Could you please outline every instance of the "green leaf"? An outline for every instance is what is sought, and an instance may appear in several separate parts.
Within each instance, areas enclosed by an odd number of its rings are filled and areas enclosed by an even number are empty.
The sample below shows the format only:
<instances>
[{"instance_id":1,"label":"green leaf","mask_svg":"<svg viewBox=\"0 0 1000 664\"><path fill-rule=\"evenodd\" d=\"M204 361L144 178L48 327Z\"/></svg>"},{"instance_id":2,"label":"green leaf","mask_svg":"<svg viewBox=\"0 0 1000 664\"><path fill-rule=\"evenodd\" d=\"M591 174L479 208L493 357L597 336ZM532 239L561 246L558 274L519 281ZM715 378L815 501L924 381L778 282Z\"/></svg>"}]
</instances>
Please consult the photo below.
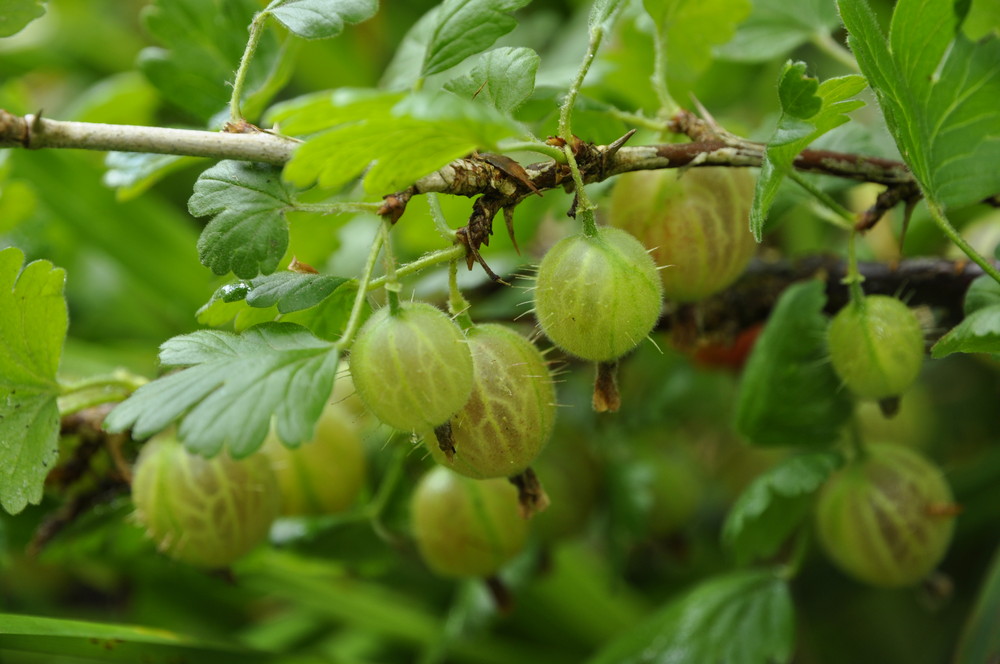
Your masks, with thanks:
<instances>
[{"instance_id":1,"label":"green leaf","mask_svg":"<svg viewBox=\"0 0 1000 664\"><path fill-rule=\"evenodd\" d=\"M301 326L289 323L263 323L238 334L204 330L170 339L161 346L160 361L166 367L188 367L181 371L167 375L145 385L112 411L105 421L105 428L114 433L131 428L135 437L144 438L160 431L179 419L178 435L193 452L209 456L216 455L225 445L236 459L245 457L260 447L270 428L272 416L279 437L292 447L310 439L315 425L331 393L337 366L338 354L333 344L319 339Z\"/></svg>"},{"instance_id":2,"label":"green leaf","mask_svg":"<svg viewBox=\"0 0 1000 664\"><path fill-rule=\"evenodd\" d=\"M1000 656L1000 549L997 550L986 577L980 587L979 596L965 626L953 664L985 664L997 661Z\"/></svg>"},{"instance_id":3,"label":"green leaf","mask_svg":"<svg viewBox=\"0 0 1000 664\"><path fill-rule=\"evenodd\" d=\"M468 57L489 48L497 39L513 30L517 23L510 13L527 5L531 0L446 0L433 10L435 14L434 24L423 59L420 76L425 77L444 71L458 64Z\"/></svg>"},{"instance_id":4,"label":"green leaf","mask_svg":"<svg viewBox=\"0 0 1000 664\"><path fill-rule=\"evenodd\" d=\"M280 179L280 169L276 167L226 160L202 172L194 186L194 192L189 201L189 211L194 216L216 215L203 230L197 246L201 262L216 274L222 275L231 271L239 277L250 278L262 273L269 274L276 269L288 246L288 226L282 213L292 205L290 194Z\"/></svg>"},{"instance_id":5,"label":"green leaf","mask_svg":"<svg viewBox=\"0 0 1000 664\"><path fill-rule=\"evenodd\" d=\"M751 11L751 0L702 0L696 3L685 0L643 0L643 4L652 18L666 46L666 60L670 78L685 81L693 81L712 62L712 50L714 46L728 42L735 33L736 27Z\"/></svg>"},{"instance_id":6,"label":"green leaf","mask_svg":"<svg viewBox=\"0 0 1000 664\"><path fill-rule=\"evenodd\" d=\"M852 403L829 363L826 342L827 319L822 312L826 299L823 282L813 280L791 286L779 298L764 329L756 342L745 369L737 403L736 429L753 444L760 446L813 446L831 443L838 438L842 426L852 414Z\"/></svg>"},{"instance_id":7,"label":"green leaf","mask_svg":"<svg viewBox=\"0 0 1000 664\"><path fill-rule=\"evenodd\" d=\"M272 661L273 655L250 650L242 646L209 641L157 628L0 613L0 651L16 651L42 654L91 660L122 662L142 662L148 664L167 664L177 662L187 662L191 664L236 664Z\"/></svg>"},{"instance_id":8,"label":"green leaf","mask_svg":"<svg viewBox=\"0 0 1000 664\"><path fill-rule=\"evenodd\" d=\"M782 108L776 129L768 143L756 187L750 215L750 227L757 241L761 240L764 223L782 181L789 171L796 156L811 143L824 134L848 121L846 114L864 105L862 101L848 99L863 90L865 86L864 78L856 75L838 77L819 83L817 79L806 76L806 64L787 62L779 78L779 98Z\"/></svg>"},{"instance_id":9,"label":"green leaf","mask_svg":"<svg viewBox=\"0 0 1000 664\"><path fill-rule=\"evenodd\" d=\"M329 275L282 272L253 280L246 297L247 302L250 306L260 308L276 305L279 313L287 313L313 307L325 299L348 279Z\"/></svg>"},{"instance_id":10,"label":"green leaf","mask_svg":"<svg viewBox=\"0 0 1000 664\"><path fill-rule=\"evenodd\" d=\"M264 11L269 13L295 34L306 39L323 39L335 37L343 30L345 24L356 24L371 18L378 10L378 0L273 0Z\"/></svg>"},{"instance_id":11,"label":"green leaf","mask_svg":"<svg viewBox=\"0 0 1000 664\"><path fill-rule=\"evenodd\" d=\"M355 103L362 108L340 108L340 115L354 120L318 134L299 147L285 168L284 177L296 186L305 187L317 182L322 187L335 189L341 187L366 171L364 181L366 191L377 194L400 190L451 161L478 149L495 149L499 140L524 133L517 125L490 107L457 98L451 94L413 94L390 107L381 99L364 99ZM315 106L302 107L303 120L291 115L289 123L317 127L311 119ZM317 102L321 108L329 102Z\"/></svg>"},{"instance_id":12,"label":"green leaf","mask_svg":"<svg viewBox=\"0 0 1000 664\"><path fill-rule=\"evenodd\" d=\"M56 376L68 325L68 314L64 296L65 272L46 261L34 261L24 266L24 255L19 248L11 247L0 251L0 504L8 513L17 514L29 503L38 504L42 498L44 479L56 458L60 420L57 403L60 388Z\"/></svg>"},{"instance_id":13,"label":"green leaf","mask_svg":"<svg viewBox=\"0 0 1000 664\"><path fill-rule=\"evenodd\" d=\"M36 19L45 14L45 7L40 0L4 0L2 10L0 14L0 37L8 37L14 35Z\"/></svg>"},{"instance_id":14,"label":"green leaf","mask_svg":"<svg viewBox=\"0 0 1000 664\"><path fill-rule=\"evenodd\" d=\"M969 315L980 309L995 305L1000 305L1000 284L988 275L983 275L972 282L966 293L963 305L965 315Z\"/></svg>"},{"instance_id":15,"label":"green leaf","mask_svg":"<svg viewBox=\"0 0 1000 664\"><path fill-rule=\"evenodd\" d=\"M143 50L138 57L138 67L169 101L205 123L227 106L231 95L231 81L245 49L247 38L247 28L260 5L254 0L219 0L215 2L200 0L157 0L143 11L143 21L147 30L163 47L150 47ZM282 48L273 32L264 32L250 66L242 108L249 118L255 117L291 72L287 66L282 66Z\"/></svg>"},{"instance_id":16,"label":"green leaf","mask_svg":"<svg viewBox=\"0 0 1000 664\"><path fill-rule=\"evenodd\" d=\"M470 72L464 76L450 80L444 85L445 89L461 97L488 104L501 112L512 112L530 98L534 90L535 78L540 60L536 52L529 48L502 47L484 54Z\"/></svg>"},{"instance_id":17,"label":"green leaf","mask_svg":"<svg viewBox=\"0 0 1000 664\"><path fill-rule=\"evenodd\" d=\"M806 516L812 504L812 498L827 478L842 462L840 455L834 452L815 452L790 458L760 475L744 490L729 512L722 533L723 542L733 550L739 563L744 564L774 555Z\"/></svg>"},{"instance_id":18,"label":"green leaf","mask_svg":"<svg viewBox=\"0 0 1000 664\"><path fill-rule=\"evenodd\" d=\"M138 196L165 177L201 160L195 157L146 153L109 152L104 161L108 169L103 178L104 185L117 189L116 196L119 201L130 200Z\"/></svg>"},{"instance_id":19,"label":"green leaf","mask_svg":"<svg viewBox=\"0 0 1000 664\"><path fill-rule=\"evenodd\" d=\"M962 321L939 340L931 349L932 358L938 359L957 352L968 353L1000 353L1000 305L992 305L978 310L967 316Z\"/></svg>"},{"instance_id":20,"label":"green leaf","mask_svg":"<svg viewBox=\"0 0 1000 664\"><path fill-rule=\"evenodd\" d=\"M713 577L699 585L605 647L588 664L670 664L683 662L721 664L760 664L766 662L781 663L790 661L793 651L794 629L794 613L787 582L772 570L747 570Z\"/></svg>"},{"instance_id":21,"label":"green leaf","mask_svg":"<svg viewBox=\"0 0 1000 664\"><path fill-rule=\"evenodd\" d=\"M834 3L829 0L801 0L795 3L789 3L784 0L755 0L749 17L739 26L733 39L715 50L716 55L726 59L747 62L764 62L785 56L796 48L808 42L817 35L827 35L841 24Z\"/></svg>"},{"instance_id":22,"label":"green leaf","mask_svg":"<svg viewBox=\"0 0 1000 664\"><path fill-rule=\"evenodd\" d=\"M1000 163L1000 69L1000 40L992 38L974 44L961 31L953 2L946 0L900 0L895 6L887 42L865 0L839 0L840 12L849 32L848 42L877 97L888 126L903 157L927 198L944 207L968 205L1000 192L1000 170L983 165Z\"/></svg>"}]
</instances>

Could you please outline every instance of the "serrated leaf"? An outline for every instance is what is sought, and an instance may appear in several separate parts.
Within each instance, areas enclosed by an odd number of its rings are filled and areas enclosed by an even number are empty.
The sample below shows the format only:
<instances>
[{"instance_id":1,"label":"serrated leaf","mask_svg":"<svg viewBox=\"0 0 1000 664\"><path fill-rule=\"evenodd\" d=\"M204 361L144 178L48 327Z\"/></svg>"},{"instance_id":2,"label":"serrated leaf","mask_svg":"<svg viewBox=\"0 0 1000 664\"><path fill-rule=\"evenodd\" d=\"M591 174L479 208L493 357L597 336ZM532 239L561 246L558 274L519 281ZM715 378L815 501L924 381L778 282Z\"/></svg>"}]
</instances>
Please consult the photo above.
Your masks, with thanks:
<instances>
[{"instance_id":1,"label":"serrated leaf","mask_svg":"<svg viewBox=\"0 0 1000 664\"><path fill-rule=\"evenodd\" d=\"M713 47L727 42L734 36L736 27L751 11L751 0L702 0L696 3L685 0L643 0L643 4L650 15L666 46L666 63L671 79L679 79L683 81L692 81L711 64Z\"/></svg>"},{"instance_id":2,"label":"serrated leaf","mask_svg":"<svg viewBox=\"0 0 1000 664\"><path fill-rule=\"evenodd\" d=\"M166 367L188 367L146 384L110 413L103 424L108 431L120 432L131 428L134 437L145 438L164 429L176 420L180 421L178 435L190 451L212 457L225 446L235 458L244 458L259 448L271 427L272 415L278 436L292 447L310 439L317 421L331 393L339 355L332 343L319 339L301 326L289 323L263 323L238 334L220 331L204 330L170 339L161 346L160 361Z\"/></svg>"},{"instance_id":3,"label":"serrated leaf","mask_svg":"<svg viewBox=\"0 0 1000 664\"><path fill-rule=\"evenodd\" d=\"M494 150L498 141L522 133L518 126L489 107L460 99L450 94L414 94L389 107L372 104L369 99L361 102L369 112L367 118L340 125L318 134L299 147L285 168L284 177L296 186L305 187L317 182L321 187L338 189L367 170L364 181L366 191L377 194L400 190L423 176L476 149ZM288 120L293 124L298 121L294 115Z\"/></svg>"},{"instance_id":4,"label":"serrated leaf","mask_svg":"<svg viewBox=\"0 0 1000 664\"><path fill-rule=\"evenodd\" d=\"M840 455L834 452L818 452L805 454L788 459L758 476L742 493L730 510L723 528L722 538L724 543L733 550L739 563L744 565L754 560L774 555L808 513L814 495L833 471L843 463Z\"/></svg>"},{"instance_id":5,"label":"serrated leaf","mask_svg":"<svg viewBox=\"0 0 1000 664\"><path fill-rule=\"evenodd\" d=\"M41 501L45 476L56 458L60 418L57 403L60 388L56 376L67 331L68 315L64 296L65 272L46 261L34 261L24 266L25 255L19 249L12 247L0 251L0 504L8 513L17 514L28 504L37 504Z\"/></svg>"},{"instance_id":6,"label":"serrated leaf","mask_svg":"<svg viewBox=\"0 0 1000 664\"><path fill-rule=\"evenodd\" d=\"M768 142L757 183L751 209L750 227L757 241L761 240L765 220L782 181L789 171L796 156L811 143L824 134L848 121L847 113L863 106L864 102L849 99L864 89L866 83L862 77L855 75L833 78L820 83L814 78L807 76L805 63L787 62L779 78L779 99L783 107L775 131Z\"/></svg>"},{"instance_id":7,"label":"serrated leaf","mask_svg":"<svg viewBox=\"0 0 1000 664\"><path fill-rule=\"evenodd\" d=\"M222 275L231 271L239 277L249 278L274 272L288 245L288 227L282 213L292 205L290 194L282 182L279 168L257 164L225 160L205 171L198 178L188 205L190 213L195 217L215 215L202 232L197 245L200 261L216 274Z\"/></svg>"},{"instance_id":8,"label":"serrated leaf","mask_svg":"<svg viewBox=\"0 0 1000 664\"><path fill-rule=\"evenodd\" d=\"M157 0L143 11L142 17L146 29L163 47L148 47L139 54L138 67L167 100L205 123L226 107L231 95L231 81L246 47L247 28L260 5L254 0L224 0L213 2L198 0ZM250 65L242 106L245 115L254 118L291 73L279 43L273 32L269 31L262 36Z\"/></svg>"},{"instance_id":9,"label":"serrated leaf","mask_svg":"<svg viewBox=\"0 0 1000 664\"><path fill-rule=\"evenodd\" d=\"M742 664L781 663L790 661L794 643L794 613L787 582L772 570L751 570L734 572L714 577L702 583L605 647L588 664L677 664L681 663Z\"/></svg>"},{"instance_id":10,"label":"serrated leaf","mask_svg":"<svg viewBox=\"0 0 1000 664\"><path fill-rule=\"evenodd\" d=\"M517 23L510 13L529 4L530 0L444 0L435 10L435 21L424 55L420 76L425 77L444 71L458 64L468 57L489 48L498 38L513 30Z\"/></svg>"},{"instance_id":11,"label":"serrated leaf","mask_svg":"<svg viewBox=\"0 0 1000 664\"><path fill-rule=\"evenodd\" d=\"M8 37L14 35L33 21L45 14L45 8L40 0L5 0L0 15L0 37Z\"/></svg>"},{"instance_id":12,"label":"serrated leaf","mask_svg":"<svg viewBox=\"0 0 1000 664\"><path fill-rule=\"evenodd\" d=\"M831 443L838 438L841 428L852 414L852 403L829 363L826 342L827 319L822 312L826 300L823 283L815 280L793 285L784 291L776 304L764 329L755 344L744 371L736 411L736 429L753 444L760 446L813 446Z\"/></svg>"},{"instance_id":13,"label":"serrated leaf","mask_svg":"<svg viewBox=\"0 0 1000 664\"><path fill-rule=\"evenodd\" d=\"M540 60L536 52L529 48L518 48L504 47L485 53L467 75L450 80L444 85L445 89L465 99L474 99L478 102L487 104L502 112L512 112L526 101L534 92L535 78Z\"/></svg>"},{"instance_id":14,"label":"serrated leaf","mask_svg":"<svg viewBox=\"0 0 1000 664\"><path fill-rule=\"evenodd\" d=\"M968 353L1000 353L1000 305L992 305L975 311L941 338L931 349L932 358L938 359L957 352Z\"/></svg>"},{"instance_id":15,"label":"serrated leaf","mask_svg":"<svg viewBox=\"0 0 1000 664\"><path fill-rule=\"evenodd\" d=\"M323 39L335 37L341 32L346 24L356 24L371 18L378 10L378 0L273 0L264 11L269 13L292 32L301 37L308 39Z\"/></svg>"},{"instance_id":16,"label":"serrated leaf","mask_svg":"<svg viewBox=\"0 0 1000 664\"><path fill-rule=\"evenodd\" d=\"M252 280L250 289L246 296L247 304L257 308L276 306L279 313L288 313L314 307L325 299L348 279L329 275L282 272Z\"/></svg>"},{"instance_id":17,"label":"serrated leaf","mask_svg":"<svg viewBox=\"0 0 1000 664\"><path fill-rule=\"evenodd\" d=\"M926 197L944 207L968 205L1000 192L1000 170L983 165L1000 163L1000 69L1000 39L990 38L974 44L961 32L953 1L945 0L899 0L894 9L888 40L883 35L873 13L864 0L838 0L841 14L849 33L848 42L877 97L888 126L904 159L919 183Z\"/></svg>"},{"instance_id":18,"label":"serrated leaf","mask_svg":"<svg viewBox=\"0 0 1000 664\"><path fill-rule=\"evenodd\" d=\"M754 0L752 11L746 20L740 24L733 39L716 49L715 54L722 58L746 62L764 62L782 57L809 41L816 35L828 34L840 24L835 4L829 0L802 0L791 4L783 0Z\"/></svg>"}]
</instances>

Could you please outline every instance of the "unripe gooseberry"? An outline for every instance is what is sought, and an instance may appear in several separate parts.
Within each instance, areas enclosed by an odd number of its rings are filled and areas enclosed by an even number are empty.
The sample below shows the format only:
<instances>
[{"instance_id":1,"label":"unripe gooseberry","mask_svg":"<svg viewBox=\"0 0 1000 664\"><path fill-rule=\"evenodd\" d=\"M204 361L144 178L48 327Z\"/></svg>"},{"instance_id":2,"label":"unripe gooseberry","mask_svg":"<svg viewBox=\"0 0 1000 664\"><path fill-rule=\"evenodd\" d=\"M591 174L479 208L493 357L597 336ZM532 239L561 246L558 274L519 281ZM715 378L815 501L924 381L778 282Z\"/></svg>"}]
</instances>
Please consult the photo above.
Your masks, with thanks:
<instances>
[{"instance_id":1,"label":"unripe gooseberry","mask_svg":"<svg viewBox=\"0 0 1000 664\"><path fill-rule=\"evenodd\" d=\"M629 233L615 228L599 227L594 237L580 234L562 239L547 252L539 265L535 290L535 314L543 331L558 347L582 359L603 362L614 360L635 348L652 330L660 316L662 305L662 288L655 264L643 245Z\"/></svg>"},{"instance_id":2,"label":"unripe gooseberry","mask_svg":"<svg viewBox=\"0 0 1000 664\"><path fill-rule=\"evenodd\" d=\"M472 358L461 331L445 313L427 303L401 303L395 313L387 306L375 312L360 331L351 351L350 364L354 384L361 399L380 421L403 431L423 430L440 425L461 408L469 398L473 381Z\"/></svg>"},{"instance_id":3,"label":"unripe gooseberry","mask_svg":"<svg viewBox=\"0 0 1000 664\"><path fill-rule=\"evenodd\" d=\"M457 472L473 478L509 477L524 471L539 454L549 439L555 420L556 400L555 389L543 356L530 341L513 330L497 324L486 324L471 328L467 337L474 364L474 386L467 402L450 421L451 442L454 450L450 457L441 449L437 435L428 431L423 437L435 460Z\"/></svg>"},{"instance_id":4,"label":"unripe gooseberry","mask_svg":"<svg viewBox=\"0 0 1000 664\"><path fill-rule=\"evenodd\" d=\"M663 170L630 172L619 176L609 204L611 225L627 230L652 249L651 254L656 263L665 266L660 272L666 298L682 302L697 301L726 288L741 275L755 250L756 244L749 230L749 214L755 186L754 176L747 169L722 167L693 168L681 175Z\"/></svg>"},{"instance_id":5,"label":"unripe gooseberry","mask_svg":"<svg viewBox=\"0 0 1000 664\"><path fill-rule=\"evenodd\" d=\"M173 435L167 434L152 438L143 448L135 465L132 483L132 496L136 509L135 517L162 552L177 560L200 567L215 568L227 566L265 540L280 507L280 497L276 479L266 459L261 455L253 455L243 460L234 460L224 451L209 459L188 452Z\"/></svg>"},{"instance_id":6,"label":"unripe gooseberry","mask_svg":"<svg viewBox=\"0 0 1000 664\"><path fill-rule=\"evenodd\" d=\"M345 511L355 502L364 483L366 468L365 454L361 438L347 410L338 404L328 404L319 420L313 439L293 449L287 447L272 433L262 448L275 472L281 495L281 514L289 516L302 515L336 514Z\"/></svg>"},{"instance_id":7,"label":"unripe gooseberry","mask_svg":"<svg viewBox=\"0 0 1000 664\"><path fill-rule=\"evenodd\" d=\"M882 295L869 295L858 301L852 301L837 313L828 327L828 347L833 368L849 390L859 397L870 399L883 399L900 395L916 380L923 362L924 352L924 337L919 321L910 309L898 299Z\"/></svg>"},{"instance_id":8,"label":"unripe gooseberry","mask_svg":"<svg viewBox=\"0 0 1000 664\"><path fill-rule=\"evenodd\" d=\"M855 578L875 586L898 587L915 584L928 575L944 556L952 536L954 509L952 493L939 469L912 449L898 445L879 444L868 446L864 455L848 464L829 479L821 491L817 509L817 523L819 539L825 551L837 566Z\"/></svg>"},{"instance_id":9,"label":"unripe gooseberry","mask_svg":"<svg viewBox=\"0 0 1000 664\"><path fill-rule=\"evenodd\" d=\"M522 549L526 541L528 524L519 514L518 492L511 483L503 479L476 480L464 477L438 466L427 473L418 484L411 501L412 531L422 558L432 570L441 575L452 577L480 577L493 575Z\"/></svg>"}]
</instances>

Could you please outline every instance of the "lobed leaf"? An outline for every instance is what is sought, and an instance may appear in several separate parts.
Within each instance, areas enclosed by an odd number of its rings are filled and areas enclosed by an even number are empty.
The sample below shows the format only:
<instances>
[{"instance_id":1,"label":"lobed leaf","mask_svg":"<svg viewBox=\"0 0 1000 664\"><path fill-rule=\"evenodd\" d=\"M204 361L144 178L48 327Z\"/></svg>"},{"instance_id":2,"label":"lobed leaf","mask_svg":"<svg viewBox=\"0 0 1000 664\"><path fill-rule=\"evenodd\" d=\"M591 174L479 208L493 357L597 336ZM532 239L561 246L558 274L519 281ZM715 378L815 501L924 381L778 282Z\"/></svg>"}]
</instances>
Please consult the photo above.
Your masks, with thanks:
<instances>
[{"instance_id":1,"label":"lobed leaf","mask_svg":"<svg viewBox=\"0 0 1000 664\"><path fill-rule=\"evenodd\" d=\"M795 3L789 3L784 0L754 0L753 7L748 17L738 28L733 39L715 49L715 55L725 59L747 62L764 62L782 57L811 40L817 35L827 35L841 24L834 4L828 0L801 0Z\"/></svg>"},{"instance_id":2,"label":"lobed leaf","mask_svg":"<svg viewBox=\"0 0 1000 664\"><path fill-rule=\"evenodd\" d=\"M378 0L274 0L263 10L270 14L296 35L308 39L323 39L335 37L341 32L346 24L356 24L371 18L378 10Z\"/></svg>"},{"instance_id":3,"label":"lobed leaf","mask_svg":"<svg viewBox=\"0 0 1000 664\"><path fill-rule=\"evenodd\" d=\"M188 367L146 384L110 413L103 424L108 431L120 432L131 428L134 437L145 438L164 429L176 420L180 421L178 435L191 451L212 457L225 446L236 459L248 456L260 447L269 431L272 419L279 437L292 447L308 440L332 390L338 359L334 344L320 339L299 325L281 322L260 324L240 334L218 331L204 330L170 339L161 346L160 361L165 367Z\"/></svg>"},{"instance_id":4,"label":"lobed leaf","mask_svg":"<svg viewBox=\"0 0 1000 664\"><path fill-rule=\"evenodd\" d=\"M12 36L24 28L33 21L45 14L45 7L40 0L5 0L0 15L0 38Z\"/></svg>"},{"instance_id":5,"label":"lobed leaf","mask_svg":"<svg viewBox=\"0 0 1000 664\"><path fill-rule=\"evenodd\" d=\"M733 550L739 563L746 564L753 560L773 556L808 514L814 494L819 490L829 475L841 465L842 459L837 452L815 452L790 458L760 475L744 490L731 509L724 524L722 536L723 542Z\"/></svg>"},{"instance_id":6,"label":"lobed leaf","mask_svg":"<svg viewBox=\"0 0 1000 664\"><path fill-rule=\"evenodd\" d=\"M445 0L434 9L435 17L423 59L420 76L425 77L449 69L467 58L488 48L500 37L510 32L518 24L510 13L529 4L530 0Z\"/></svg>"},{"instance_id":7,"label":"lobed leaf","mask_svg":"<svg viewBox=\"0 0 1000 664\"><path fill-rule=\"evenodd\" d=\"M831 443L838 438L841 428L852 414L852 403L829 363L826 342L827 319L822 312L826 300L823 283L815 280L793 285L782 293L747 362L737 402L735 428L755 446L813 446Z\"/></svg>"},{"instance_id":8,"label":"lobed leaf","mask_svg":"<svg viewBox=\"0 0 1000 664\"><path fill-rule=\"evenodd\" d=\"M284 177L296 186L305 187L317 182L324 188L340 188L363 173L366 190L372 194L401 190L421 177L474 150L494 148L500 140L523 133L517 125L491 108L444 93L410 95L391 106L384 102L397 96L373 99L363 98L356 103L361 109L353 109L354 103L348 103L346 108L339 107L343 117L352 119L318 134L299 147L285 168ZM290 114L289 123L315 128L320 125L311 118L316 104L302 108L304 119ZM366 117L358 117L363 109Z\"/></svg>"},{"instance_id":9,"label":"lobed leaf","mask_svg":"<svg viewBox=\"0 0 1000 664\"><path fill-rule=\"evenodd\" d=\"M750 227L757 241L761 240L765 220L783 179L790 170L795 157L811 143L824 134L848 121L846 114L864 105L862 101L849 99L865 88L864 78L856 75L838 77L819 83L817 79L807 76L805 63L787 62L779 78L779 98L782 110L774 133L768 142L757 183L751 209Z\"/></svg>"},{"instance_id":10,"label":"lobed leaf","mask_svg":"<svg viewBox=\"0 0 1000 664\"><path fill-rule=\"evenodd\" d=\"M282 213L292 205L290 194L280 179L280 169L269 166L226 160L204 171L194 185L194 192L189 201L189 211L195 217L214 215L203 231L197 245L200 261L216 274L222 275L231 271L239 277L250 278L262 273L269 274L276 269L288 246L288 227Z\"/></svg>"},{"instance_id":11,"label":"lobed leaf","mask_svg":"<svg viewBox=\"0 0 1000 664\"><path fill-rule=\"evenodd\" d=\"M60 420L57 401L60 390L56 377L68 325L68 312L64 296L65 272L46 261L34 261L24 266L25 256L19 248L11 247L0 251L0 504L10 514L18 513L28 504L38 504L42 498L44 480L56 458Z\"/></svg>"},{"instance_id":12,"label":"lobed leaf","mask_svg":"<svg viewBox=\"0 0 1000 664\"><path fill-rule=\"evenodd\" d=\"M838 0L839 9L849 33L848 42L875 94L900 152L927 197L943 207L968 205L1000 192L1000 170L982 165L1000 163L1000 66L1000 40L992 36L974 44L962 32L953 2L944 0L900 0L894 8L888 39L882 33L875 16L865 0Z\"/></svg>"},{"instance_id":13,"label":"lobed leaf","mask_svg":"<svg viewBox=\"0 0 1000 664\"><path fill-rule=\"evenodd\" d=\"M590 660L589 664L670 664L684 662L739 664L781 663L791 661L794 641L794 613L787 582L771 569L734 572L713 577L699 585L611 643Z\"/></svg>"},{"instance_id":14,"label":"lobed leaf","mask_svg":"<svg viewBox=\"0 0 1000 664\"><path fill-rule=\"evenodd\" d=\"M445 84L445 89L465 99L472 99L489 105L501 112L512 112L530 98L534 90L535 78L540 61L536 52L529 48L502 47L484 54L470 72L464 76L452 79Z\"/></svg>"}]
</instances>

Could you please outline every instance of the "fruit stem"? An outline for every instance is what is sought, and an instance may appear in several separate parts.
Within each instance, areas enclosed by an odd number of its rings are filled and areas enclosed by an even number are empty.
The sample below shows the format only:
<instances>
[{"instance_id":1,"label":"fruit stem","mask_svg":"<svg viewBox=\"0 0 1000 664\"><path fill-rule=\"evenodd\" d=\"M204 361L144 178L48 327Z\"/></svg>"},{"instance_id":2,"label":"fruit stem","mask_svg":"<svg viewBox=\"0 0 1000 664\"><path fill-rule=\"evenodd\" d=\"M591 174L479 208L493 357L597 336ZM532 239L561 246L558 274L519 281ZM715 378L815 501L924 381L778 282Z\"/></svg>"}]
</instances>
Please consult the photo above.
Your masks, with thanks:
<instances>
[{"instance_id":1,"label":"fruit stem","mask_svg":"<svg viewBox=\"0 0 1000 664\"><path fill-rule=\"evenodd\" d=\"M846 275L841 282L848 286L851 304L863 309L865 302L865 298L861 283L865 280L859 269L856 252L856 238L859 232L852 229L848 242L848 261Z\"/></svg>"},{"instance_id":2,"label":"fruit stem","mask_svg":"<svg viewBox=\"0 0 1000 664\"><path fill-rule=\"evenodd\" d=\"M859 421L856 417L851 420L850 428L849 443L853 453L854 461L859 461L863 459L867 456L867 449L862 434Z\"/></svg>"},{"instance_id":3,"label":"fruit stem","mask_svg":"<svg viewBox=\"0 0 1000 664\"><path fill-rule=\"evenodd\" d=\"M342 336L335 345L338 351L346 350L350 345L360 326L362 313L370 285L371 277L381 249L383 238L383 233L381 227L373 239L370 251L358 282L358 289L346 327Z\"/></svg>"},{"instance_id":4,"label":"fruit stem","mask_svg":"<svg viewBox=\"0 0 1000 664\"><path fill-rule=\"evenodd\" d=\"M429 253L415 260L397 267L396 272L397 278L408 276L439 264L463 258L466 254L466 248L462 245L457 245ZM368 292L384 287L389 280L384 275L370 281L368 287Z\"/></svg>"},{"instance_id":5,"label":"fruit stem","mask_svg":"<svg viewBox=\"0 0 1000 664\"><path fill-rule=\"evenodd\" d=\"M459 326L465 331L471 330L474 324L468 312L471 306L468 300L464 297L459 288L457 279L458 269L458 258L456 258L449 263L449 301L448 303L449 311Z\"/></svg>"},{"instance_id":6,"label":"fruit stem","mask_svg":"<svg viewBox=\"0 0 1000 664\"><path fill-rule=\"evenodd\" d=\"M958 232L946 217L943 210L934 200L927 198L927 203L931 216L942 232L972 260L996 281L1000 284L1000 271L969 244Z\"/></svg>"},{"instance_id":7,"label":"fruit stem","mask_svg":"<svg viewBox=\"0 0 1000 664\"><path fill-rule=\"evenodd\" d=\"M432 219L436 229L443 239L449 242L454 242L456 237L456 232L448 225L440 205L438 197L436 193L430 192L426 196Z\"/></svg>"},{"instance_id":8,"label":"fruit stem","mask_svg":"<svg viewBox=\"0 0 1000 664\"><path fill-rule=\"evenodd\" d=\"M833 213L833 217L825 216L822 217L842 229L854 229L855 217L850 211L835 200L831 196L814 185L799 172L793 170L788 173L789 178L817 200L816 201Z\"/></svg>"},{"instance_id":9,"label":"fruit stem","mask_svg":"<svg viewBox=\"0 0 1000 664\"><path fill-rule=\"evenodd\" d=\"M652 86L657 96L660 107L656 117L666 120L674 116L681 108L670 95L667 83L667 65L668 61L665 38L660 29L654 27L653 32L654 58L654 70L650 78Z\"/></svg>"},{"instance_id":10,"label":"fruit stem","mask_svg":"<svg viewBox=\"0 0 1000 664\"><path fill-rule=\"evenodd\" d=\"M263 11L256 14L249 27L249 36L246 46L235 75L230 103L230 120L236 124L244 119L241 107L241 101L250 63L262 37L266 20L270 12Z\"/></svg>"},{"instance_id":11,"label":"fruit stem","mask_svg":"<svg viewBox=\"0 0 1000 664\"><path fill-rule=\"evenodd\" d=\"M398 314L400 309L399 296L401 289L401 284L398 279L396 271L395 257L392 249L390 232L392 223L388 218L384 218L381 225L381 231L383 247L383 257L386 281L384 286L387 293L387 299L390 310L390 314L394 316Z\"/></svg>"},{"instance_id":12,"label":"fruit stem","mask_svg":"<svg viewBox=\"0 0 1000 664\"><path fill-rule=\"evenodd\" d=\"M381 538L390 542L395 539L382 523L381 516L396 489L403 474L404 463L408 453L407 447L396 447L376 492L362 513L370 522L375 533Z\"/></svg>"}]
</instances>

